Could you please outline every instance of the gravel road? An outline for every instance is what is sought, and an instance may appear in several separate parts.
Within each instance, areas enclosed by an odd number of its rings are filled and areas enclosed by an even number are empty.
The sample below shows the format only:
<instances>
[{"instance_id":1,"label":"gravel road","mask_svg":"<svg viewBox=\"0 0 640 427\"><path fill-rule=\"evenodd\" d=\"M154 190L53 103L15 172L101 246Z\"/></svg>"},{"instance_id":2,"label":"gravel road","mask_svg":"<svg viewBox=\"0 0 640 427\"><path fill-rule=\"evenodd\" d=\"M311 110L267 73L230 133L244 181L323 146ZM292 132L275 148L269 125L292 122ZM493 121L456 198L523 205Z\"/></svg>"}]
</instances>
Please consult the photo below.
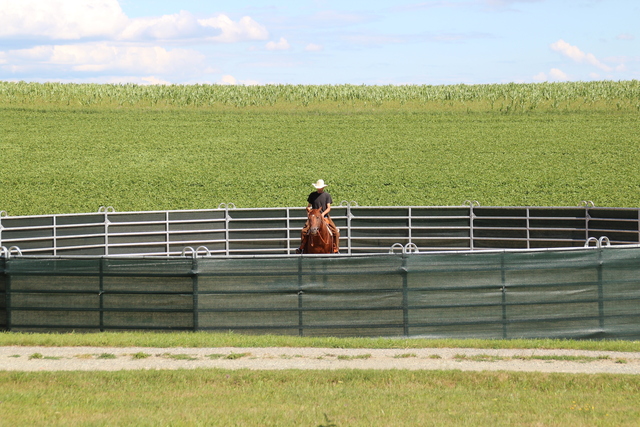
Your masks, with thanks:
<instances>
[{"instance_id":1,"label":"gravel road","mask_svg":"<svg viewBox=\"0 0 640 427\"><path fill-rule=\"evenodd\" d=\"M346 349L324 348L149 348L138 347L118 348L94 347L35 347L8 346L0 348L0 371L77 371L98 370L107 371L141 369L185 369L208 368L266 370L299 369L321 369L325 370L348 369L460 370L465 371L528 371L535 372L640 374L640 352L624 352L522 349L501 349L497 350L462 348L412 349Z\"/></svg>"}]
</instances>

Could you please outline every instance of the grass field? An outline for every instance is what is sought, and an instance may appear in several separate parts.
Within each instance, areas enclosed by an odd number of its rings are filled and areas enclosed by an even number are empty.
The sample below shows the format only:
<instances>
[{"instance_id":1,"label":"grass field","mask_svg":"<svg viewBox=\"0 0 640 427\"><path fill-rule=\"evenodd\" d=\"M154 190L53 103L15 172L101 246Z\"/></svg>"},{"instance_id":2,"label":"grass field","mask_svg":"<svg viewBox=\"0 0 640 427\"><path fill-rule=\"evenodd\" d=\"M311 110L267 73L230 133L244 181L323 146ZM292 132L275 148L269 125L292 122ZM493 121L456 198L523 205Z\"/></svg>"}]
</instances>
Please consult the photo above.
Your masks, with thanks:
<instances>
[{"instance_id":1,"label":"grass field","mask_svg":"<svg viewBox=\"0 0 640 427\"><path fill-rule=\"evenodd\" d=\"M335 201L356 200L361 206L460 205L466 200L477 200L483 205L576 206L583 200L591 200L598 206L634 207L640 205L640 183L636 171L640 158L639 142L640 116L634 102L640 103L636 81L612 85L591 100L554 92L536 108L516 108L509 114L495 105L509 98L491 98L493 92L523 89L511 98L533 102L536 95L523 92L530 86L489 85L495 90L464 100L464 87L450 88L449 101L437 100L420 103L412 98L403 103L398 94L371 107L355 95L330 98L325 97L307 104L294 99L244 107L226 104L176 106L165 101L120 103L109 98L83 106L83 94L66 94L69 106L39 97L11 98L0 90L0 144L3 166L0 170L0 209L11 215L94 212L102 205L114 207L117 211L215 208L221 203L233 202L237 207L275 207L304 205L312 183L323 177ZM79 87L97 95L101 85ZM572 85L546 87L568 92ZM62 85L56 89L70 91L74 86ZM248 88L236 88L238 97ZM559 102L552 94L567 100Z\"/></svg>"},{"instance_id":2,"label":"grass field","mask_svg":"<svg viewBox=\"0 0 640 427\"><path fill-rule=\"evenodd\" d=\"M1 425L110 425L158 426L162 425L279 426L403 426L429 425L476 426L552 425L557 426L634 426L640 417L640 379L636 376L546 374L495 372L427 371L363 371L353 370L306 372L291 371L250 371L194 370L190 371L51 372L18 373L0 372Z\"/></svg>"}]
</instances>

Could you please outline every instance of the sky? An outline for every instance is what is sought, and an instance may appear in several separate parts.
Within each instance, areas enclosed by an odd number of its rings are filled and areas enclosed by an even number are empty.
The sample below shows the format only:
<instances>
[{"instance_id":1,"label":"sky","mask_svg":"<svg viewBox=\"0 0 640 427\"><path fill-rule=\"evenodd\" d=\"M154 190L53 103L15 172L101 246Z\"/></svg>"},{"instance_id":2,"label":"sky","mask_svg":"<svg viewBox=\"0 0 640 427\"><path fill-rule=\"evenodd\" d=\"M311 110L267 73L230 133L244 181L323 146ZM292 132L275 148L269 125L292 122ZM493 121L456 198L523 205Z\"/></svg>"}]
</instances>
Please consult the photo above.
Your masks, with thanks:
<instances>
[{"instance_id":1,"label":"sky","mask_svg":"<svg viewBox=\"0 0 640 427\"><path fill-rule=\"evenodd\" d=\"M207 0L0 0L0 81L163 84L353 84L362 85L531 83L549 81L640 80L640 0L341 0L237 0L224 2Z\"/></svg>"}]
</instances>

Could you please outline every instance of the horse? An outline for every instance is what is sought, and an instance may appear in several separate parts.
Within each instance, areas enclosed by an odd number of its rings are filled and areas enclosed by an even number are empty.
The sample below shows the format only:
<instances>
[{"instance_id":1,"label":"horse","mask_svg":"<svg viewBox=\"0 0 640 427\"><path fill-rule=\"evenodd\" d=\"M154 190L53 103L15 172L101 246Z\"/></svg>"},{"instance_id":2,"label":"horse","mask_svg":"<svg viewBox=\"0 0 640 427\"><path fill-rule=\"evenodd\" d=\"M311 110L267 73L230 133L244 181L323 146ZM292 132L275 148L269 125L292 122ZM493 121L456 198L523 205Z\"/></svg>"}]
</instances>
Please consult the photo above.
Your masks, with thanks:
<instances>
[{"instance_id":1,"label":"horse","mask_svg":"<svg viewBox=\"0 0 640 427\"><path fill-rule=\"evenodd\" d=\"M321 209L311 209L308 214L308 221L309 229L307 233L306 243L303 249L303 253L318 254L326 254L333 253L333 241L334 237L330 231L329 227L325 221L321 214Z\"/></svg>"}]
</instances>

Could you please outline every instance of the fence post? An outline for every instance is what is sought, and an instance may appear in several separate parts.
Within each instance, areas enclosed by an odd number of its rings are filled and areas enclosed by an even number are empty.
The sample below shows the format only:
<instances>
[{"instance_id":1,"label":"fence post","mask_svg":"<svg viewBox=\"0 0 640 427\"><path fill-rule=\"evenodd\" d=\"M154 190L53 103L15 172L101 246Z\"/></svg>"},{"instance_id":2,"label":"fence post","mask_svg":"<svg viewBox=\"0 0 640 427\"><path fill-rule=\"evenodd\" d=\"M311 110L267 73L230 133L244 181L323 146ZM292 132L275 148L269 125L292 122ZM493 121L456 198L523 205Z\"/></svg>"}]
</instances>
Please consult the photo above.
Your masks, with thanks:
<instances>
[{"instance_id":1,"label":"fence post","mask_svg":"<svg viewBox=\"0 0 640 427\"><path fill-rule=\"evenodd\" d=\"M0 247L2 247L2 231L4 227L3 228L2 222L2 218L7 216L7 212L3 210L0 210ZM640 209L639 212L640 214Z\"/></svg>"},{"instance_id":2,"label":"fence post","mask_svg":"<svg viewBox=\"0 0 640 427\"><path fill-rule=\"evenodd\" d=\"M105 209L104 216L104 234L105 232L104 241L104 245L105 243L104 250L104 255L107 256L109 255L109 226L110 222L108 218L108 214Z\"/></svg>"},{"instance_id":3,"label":"fence post","mask_svg":"<svg viewBox=\"0 0 640 427\"><path fill-rule=\"evenodd\" d=\"M9 312L10 314L9 295L9 285L10 275L6 271L6 265L8 261L4 257L0 257L1 276L3 276L5 280L5 286L4 291L0 296L4 296L5 304L4 310L5 312L5 320L4 324L0 324L0 331L10 331L10 319ZM4 254L4 247L2 247L3 252L0 252L0 255Z\"/></svg>"},{"instance_id":4,"label":"fence post","mask_svg":"<svg viewBox=\"0 0 640 427\"><path fill-rule=\"evenodd\" d=\"M104 264L105 260L103 256L99 260L99 295L98 293L99 299L99 326L100 332L104 332L104 301L103 297L104 293Z\"/></svg>"},{"instance_id":5,"label":"fence post","mask_svg":"<svg viewBox=\"0 0 640 427\"><path fill-rule=\"evenodd\" d=\"M170 255L170 246L171 242L170 233L171 235L170 218L169 211L165 211L165 244L166 256L169 257Z\"/></svg>"},{"instance_id":6,"label":"fence post","mask_svg":"<svg viewBox=\"0 0 640 427\"><path fill-rule=\"evenodd\" d=\"M199 293L198 284L198 278L199 274L198 265L198 257L194 255L192 262L191 277L192 275L192 288L193 322L193 331L196 332L199 330L199 312L198 291Z\"/></svg>"},{"instance_id":7,"label":"fence post","mask_svg":"<svg viewBox=\"0 0 640 427\"><path fill-rule=\"evenodd\" d=\"M469 249L474 251L474 221L475 215L473 211L474 206L480 206L479 202L475 200L465 200L464 204L469 206L469 232L470 240Z\"/></svg>"},{"instance_id":8,"label":"fence post","mask_svg":"<svg viewBox=\"0 0 640 427\"><path fill-rule=\"evenodd\" d=\"M97 213L104 213L104 255L109 255L109 226L111 222L108 218L108 212L115 212L115 208L112 206L100 206Z\"/></svg>"},{"instance_id":9,"label":"fence post","mask_svg":"<svg viewBox=\"0 0 640 427\"><path fill-rule=\"evenodd\" d=\"M582 200L579 206L584 206L585 210L585 240L588 240L590 236L588 235L590 234L589 229L589 221L591 217L590 218L589 209L591 207L595 207L595 205L593 201L586 201Z\"/></svg>"},{"instance_id":10,"label":"fence post","mask_svg":"<svg viewBox=\"0 0 640 427\"><path fill-rule=\"evenodd\" d=\"M53 255L56 256L57 254L57 216L53 215L52 219L53 227L52 232L53 236Z\"/></svg>"},{"instance_id":11,"label":"fence post","mask_svg":"<svg viewBox=\"0 0 640 427\"><path fill-rule=\"evenodd\" d=\"M228 205L225 205L225 255L229 256L230 252L230 230L229 232L231 218L228 211Z\"/></svg>"},{"instance_id":12,"label":"fence post","mask_svg":"<svg viewBox=\"0 0 640 427\"><path fill-rule=\"evenodd\" d=\"M410 205L408 208L408 237L408 244L411 244L412 242L413 233L412 232L412 208Z\"/></svg>"},{"instance_id":13,"label":"fence post","mask_svg":"<svg viewBox=\"0 0 640 427\"><path fill-rule=\"evenodd\" d=\"M507 339L507 325L508 321L507 316L506 288L506 281L505 258L505 252L502 252L501 257L501 294L502 316L502 339Z\"/></svg>"},{"instance_id":14,"label":"fence post","mask_svg":"<svg viewBox=\"0 0 640 427\"><path fill-rule=\"evenodd\" d=\"M298 257L298 322L299 336L304 336L303 313L303 294L302 287L303 283L302 272L302 257Z\"/></svg>"},{"instance_id":15,"label":"fence post","mask_svg":"<svg viewBox=\"0 0 640 427\"><path fill-rule=\"evenodd\" d=\"M291 233L290 226L291 228L290 221L290 210L291 209L287 208L285 209L286 215L286 254L291 254L291 240L290 242L291 237Z\"/></svg>"},{"instance_id":16,"label":"fence post","mask_svg":"<svg viewBox=\"0 0 640 427\"><path fill-rule=\"evenodd\" d=\"M400 270L402 276L403 284L403 295L402 299L403 319L403 333L405 337L409 337L409 323L408 300L408 277L407 258L407 254L403 253L402 256L402 266Z\"/></svg>"},{"instance_id":17,"label":"fence post","mask_svg":"<svg viewBox=\"0 0 640 427\"><path fill-rule=\"evenodd\" d=\"M530 225L530 210L527 206L526 211L526 242L527 244L525 248L530 249L531 232Z\"/></svg>"},{"instance_id":18,"label":"fence post","mask_svg":"<svg viewBox=\"0 0 640 427\"><path fill-rule=\"evenodd\" d=\"M6 332L10 332L12 328L11 309L11 280L12 276L9 272L6 276L5 296L6 322ZM8 267L10 260L6 258L5 265ZM10 270L10 268L6 268L5 273L7 269Z\"/></svg>"},{"instance_id":19,"label":"fence post","mask_svg":"<svg viewBox=\"0 0 640 427\"><path fill-rule=\"evenodd\" d=\"M230 236L229 225L232 218L229 213L229 209L235 209L236 207L234 203L220 203L218 206L218 210L224 207L225 211L225 253L228 257L230 254L230 241L229 243Z\"/></svg>"},{"instance_id":20,"label":"fence post","mask_svg":"<svg viewBox=\"0 0 640 427\"><path fill-rule=\"evenodd\" d=\"M599 328L601 328L601 332L604 333L605 322L604 315L604 302L603 279L603 248L599 248L598 250L597 267L598 295Z\"/></svg>"},{"instance_id":21,"label":"fence post","mask_svg":"<svg viewBox=\"0 0 640 427\"><path fill-rule=\"evenodd\" d=\"M354 216L351 212L351 207L359 207L358 203L355 201L349 201L343 200L339 206L346 206L347 210L346 217L347 239L346 237L347 245L347 254L352 255L352 244L351 246L352 238L351 221ZM344 248L344 244L340 245Z\"/></svg>"}]
</instances>

